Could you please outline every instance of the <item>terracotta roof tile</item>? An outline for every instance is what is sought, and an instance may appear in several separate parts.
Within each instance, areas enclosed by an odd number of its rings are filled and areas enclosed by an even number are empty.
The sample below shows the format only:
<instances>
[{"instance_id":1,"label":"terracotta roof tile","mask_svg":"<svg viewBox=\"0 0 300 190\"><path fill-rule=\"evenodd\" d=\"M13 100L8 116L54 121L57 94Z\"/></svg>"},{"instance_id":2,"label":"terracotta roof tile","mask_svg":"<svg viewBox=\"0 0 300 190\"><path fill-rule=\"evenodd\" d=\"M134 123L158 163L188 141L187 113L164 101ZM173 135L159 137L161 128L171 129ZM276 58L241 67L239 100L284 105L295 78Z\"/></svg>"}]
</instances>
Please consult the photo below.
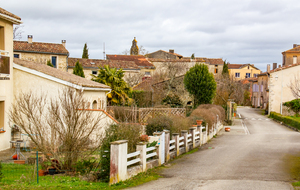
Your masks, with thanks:
<instances>
[{"instance_id":1,"label":"terracotta roof tile","mask_svg":"<svg viewBox=\"0 0 300 190\"><path fill-rule=\"evenodd\" d=\"M106 85L92 81L76 75L68 73L52 67L48 66L44 64L41 64L30 61L23 60L16 58L14 58L13 62L21 66L38 71L39 72L46 74L65 81L84 87L101 88L109 88L110 90L110 87Z\"/></svg>"},{"instance_id":2,"label":"terracotta roof tile","mask_svg":"<svg viewBox=\"0 0 300 190\"><path fill-rule=\"evenodd\" d=\"M298 46L296 47L283 52L281 53L290 52L300 52L300 46Z\"/></svg>"},{"instance_id":3,"label":"terracotta roof tile","mask_svg":"<svg viewBox=\"0 0 300 190\"><path fill-rule=\"evenodd\" d=\"M208 62L212 65L223 65L224 63L224 61L220 58L208 58Z\"/></svg>"},{"instance_id":4,"label":"terracotta roof tile","mask_svg":"<svg viewBox=\"0 0 300 190\"><path fill-rule=\"evenodd\" d=\"M239 69L243 66L245 65L243 64L228 64L228 69Z\"/></svg>"},{"instance_id":5,"label":"terracotta roof tile","mask_svg":"<svg viewBox=\"0 0 300 190\"><path fill-rule=\"evenodd\" d=\"M114 60L110 60L92 59L72 58L68 58L68 66L70 67L74 67L77 61L84 67L82 68L93 68L104 67L105 65L109 65L109 67L114 68L121 69L119 68L126 69L132 69L139 70L139 68L135 63L134 61L130 61Z\"/></svg>"},{"instance_id":6,"label":"terracotta roof tile","mask_svg":"<svg viewBox=\"0 0 300 190\"><path fill-rule=\"evenodd\" d=\"M300 65L300 61L299 63L294 64L286 66L285 66L278 68L275 69L270 71L269 73L271 73L279 71L290 68L295 67ZM267 73L268 72L265 72L261 74Z\"/></svg>"},{"instance_id":7,"label":"terracotta roof tile","mask_svg":"<svg viewBox=\"0 0 300 190\"><path fill-rule=\"evenodd\" d=\"M46 53L59 54L68 55L69 54L68 50L61 44L50 43L46 43L38 42L29 43L26 41L14 41L14 51L19 52L27 52Z\"/></svg>"},{"instance_id":8,"label":"terracotta roof tile","mask_svg":"<svg viewBox=\"0 0 300 190\"><path fill-rule=\"evenodd\" d=\"M143 67L148 68L155 68L153 64L149 61L147 60L145 56L141 55L107 55L107 59L110 60L115 60L130 61L134 61L136 65L143 68Z\"/></svg>"},{"instance_id":9,"label":"terracotta roof tile","mask_svg":"<svg viewBox=\"0 0 300 190\"><path fill-rule=\"evenodd\" d=\"M16 19L21 20L21 18L20 17L13 14L0 7L0 13L11 17Z\"/></svg>"}]
</instances>

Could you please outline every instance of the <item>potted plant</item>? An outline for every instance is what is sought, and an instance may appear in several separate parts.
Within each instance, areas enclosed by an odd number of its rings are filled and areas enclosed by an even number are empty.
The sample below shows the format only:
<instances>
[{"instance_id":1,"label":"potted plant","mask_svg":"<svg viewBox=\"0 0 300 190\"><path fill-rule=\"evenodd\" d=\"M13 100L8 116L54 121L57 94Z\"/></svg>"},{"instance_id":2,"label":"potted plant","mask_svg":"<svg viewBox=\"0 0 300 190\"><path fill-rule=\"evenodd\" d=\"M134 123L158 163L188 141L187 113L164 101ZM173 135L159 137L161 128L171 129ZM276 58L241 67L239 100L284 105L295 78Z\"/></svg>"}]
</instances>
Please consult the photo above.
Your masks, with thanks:
<instances>
[{"instance_id":1,"label":"potted plant","mask_svg":"<svg viewBox=\"0 0 300 190\"><path fill-rule=\"evenodd\" d=\"M202 124L203 120L196 120L198 126L200 126Z\"/></svg>"}]
</instances>

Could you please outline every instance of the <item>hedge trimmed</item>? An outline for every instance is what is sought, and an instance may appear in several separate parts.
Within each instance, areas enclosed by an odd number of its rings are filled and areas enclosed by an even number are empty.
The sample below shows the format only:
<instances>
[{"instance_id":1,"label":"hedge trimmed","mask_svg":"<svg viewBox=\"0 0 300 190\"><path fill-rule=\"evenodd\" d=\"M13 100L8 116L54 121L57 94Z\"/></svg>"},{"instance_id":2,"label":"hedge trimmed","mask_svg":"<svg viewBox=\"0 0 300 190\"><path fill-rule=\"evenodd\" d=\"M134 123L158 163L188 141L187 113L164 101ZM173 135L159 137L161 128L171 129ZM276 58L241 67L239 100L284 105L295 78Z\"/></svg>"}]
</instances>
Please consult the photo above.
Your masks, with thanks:
<instances>
[{"instance_id":1,"label":"hedge trimmed","mask_svg":"<svg viewBox=\"0 0 300 190\"><path fill-rule=\"evenodd\" d=\"M296 128L300 130L300 120L295 119L288 116L284 116L280 114L275 112L271 112L270 114L270 118L272 118L276 120L280 121L292 127Z\"/></svg>"}]
</instances>

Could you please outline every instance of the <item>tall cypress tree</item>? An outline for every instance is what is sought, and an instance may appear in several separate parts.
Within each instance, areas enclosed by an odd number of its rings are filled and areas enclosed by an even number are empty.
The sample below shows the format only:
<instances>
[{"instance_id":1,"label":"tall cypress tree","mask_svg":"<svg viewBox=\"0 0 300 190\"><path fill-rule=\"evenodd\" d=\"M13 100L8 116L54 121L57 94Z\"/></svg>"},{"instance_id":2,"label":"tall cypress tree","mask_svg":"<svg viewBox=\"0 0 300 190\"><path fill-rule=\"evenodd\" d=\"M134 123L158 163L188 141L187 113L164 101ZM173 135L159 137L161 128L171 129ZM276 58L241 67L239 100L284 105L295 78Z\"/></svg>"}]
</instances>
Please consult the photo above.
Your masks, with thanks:
<instances>
[{"instance_id":1,"label":"tall cypress tree","mask_svg":"<svg viewBox=\"0 0 300 190\"><path fill-rule=\"evenodd\" d=\"M227 64L225 60L223 66L222 75L225 77L229 77L228 62Z\"/></svg>"},{"instance_id":2,"label":"tall cypress tree","mask_svg":"<svg viewBox=\"0 0 300 190\"><path fill-rule=\"evenodd\" d=\"M73 74L78 75L76 76L80 76L84 78L85 78L85 75L84 74L82 65L78 62L80 61L77 61L73 70Z\"/></svg>"},{"instance_id":3,"label":"tall cypress tree","mask_svg":"<svg viewBox=\"0 0 300 190\"><path fill-rule=\"evenodd\" d=\"M87 45L87 43L85 43L83 50L82 58L84 58L88 59L89 57Z\"/></svg>"}]
</instances>

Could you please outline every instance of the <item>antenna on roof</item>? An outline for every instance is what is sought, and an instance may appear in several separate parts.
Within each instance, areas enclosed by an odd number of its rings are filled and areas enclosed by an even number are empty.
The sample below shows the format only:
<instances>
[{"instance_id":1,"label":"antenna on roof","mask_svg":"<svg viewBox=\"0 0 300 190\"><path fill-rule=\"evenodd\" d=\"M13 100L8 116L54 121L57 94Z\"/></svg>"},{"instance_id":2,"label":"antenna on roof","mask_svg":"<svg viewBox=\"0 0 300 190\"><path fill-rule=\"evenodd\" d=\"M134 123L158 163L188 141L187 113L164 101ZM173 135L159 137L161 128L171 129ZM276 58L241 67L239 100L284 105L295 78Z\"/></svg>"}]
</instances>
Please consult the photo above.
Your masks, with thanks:
<instances>
[{"instance_id":1,"label":"antenna on roof","mask_svg":"<svg viewBox=\"0 0 300 190\"><path fill-rule=\"evenodd\" d=\"M106 59L105 56L105 41L103 44L103 59L105 60Z\"/></svg>"}]
</instances>

